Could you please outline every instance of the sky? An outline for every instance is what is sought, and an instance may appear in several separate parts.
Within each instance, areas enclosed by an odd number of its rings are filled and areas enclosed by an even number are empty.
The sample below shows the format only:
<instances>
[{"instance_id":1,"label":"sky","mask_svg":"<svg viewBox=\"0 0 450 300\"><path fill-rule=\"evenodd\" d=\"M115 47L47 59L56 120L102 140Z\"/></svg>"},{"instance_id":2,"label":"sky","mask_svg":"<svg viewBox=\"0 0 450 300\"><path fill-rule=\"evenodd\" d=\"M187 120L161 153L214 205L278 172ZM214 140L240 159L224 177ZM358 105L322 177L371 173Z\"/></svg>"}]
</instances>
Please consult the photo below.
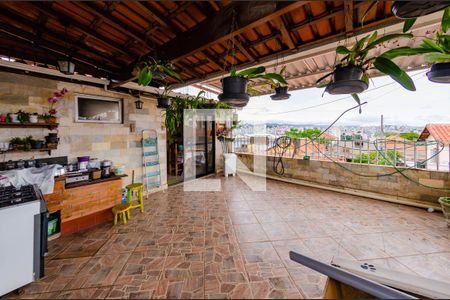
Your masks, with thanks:
<instances>
[{"instance_id":1,"label":"sky","mask_svg":"<svg viewBox=\"0 0 450 300\"><path fill-rule=\"evenodd\" d=\"M450 123L450 84L439 84L428 81L425 70L409 72L413 79L417 90L413 92L405 90L388 76L374 78L371 82L368 90L360 95L361 101L368 103L362 107L362 111L360 115L357 108L345 114L335 126L347 126L351 125L364 126L380 125L380 115L384 115L384 123L388 125L405 125L422 127L428 123ZM342 95L330 95L325 93L322 98L323 89L314 88L289 92L291 96L289 100L281 101L272 101L269 96L252 97L246 107L239 111L239 119L251 122L278 122L303 125L327 125L334 121L343 111L356 105L355 101L350 96ZM217 98L211 93L210 98Z\"/></svg>"}]
</instances>

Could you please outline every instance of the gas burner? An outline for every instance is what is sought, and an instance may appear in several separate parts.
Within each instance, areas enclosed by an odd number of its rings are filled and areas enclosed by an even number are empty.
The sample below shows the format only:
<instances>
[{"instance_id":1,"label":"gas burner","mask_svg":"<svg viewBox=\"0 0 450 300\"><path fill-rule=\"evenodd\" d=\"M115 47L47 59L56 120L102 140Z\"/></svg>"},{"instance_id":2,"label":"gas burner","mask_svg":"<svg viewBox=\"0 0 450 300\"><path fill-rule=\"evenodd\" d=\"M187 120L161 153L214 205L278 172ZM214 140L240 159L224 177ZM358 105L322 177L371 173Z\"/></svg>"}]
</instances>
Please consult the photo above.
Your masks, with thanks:
<instances>
[{"instance_id":1,"label":"gas burner","mask_svg":"<svg viewBox=\"0 0 450 300\"><path fill-rule=\"evenodd\" d=\"M6 187L0 187L0 208L9 206L17 204L24 203L40 199L38 196L39 195L36 191L37 187L31 185L28 185L17 188L12 186Z\"/></svg>"}]
</instances>

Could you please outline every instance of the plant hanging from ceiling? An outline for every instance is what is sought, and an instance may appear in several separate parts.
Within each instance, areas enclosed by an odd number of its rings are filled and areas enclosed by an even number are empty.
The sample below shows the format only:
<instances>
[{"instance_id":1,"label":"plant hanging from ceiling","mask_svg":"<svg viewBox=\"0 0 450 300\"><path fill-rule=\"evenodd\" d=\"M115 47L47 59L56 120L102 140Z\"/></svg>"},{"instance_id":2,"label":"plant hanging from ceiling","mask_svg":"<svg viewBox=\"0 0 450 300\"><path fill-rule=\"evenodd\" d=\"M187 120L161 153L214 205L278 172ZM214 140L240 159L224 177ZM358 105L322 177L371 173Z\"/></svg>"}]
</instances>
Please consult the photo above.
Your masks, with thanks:
<instances>
[{"instance_id":1,"label":"plant hanging from ceiling","mask_svg":"<svg viewBox=\"0 0 450 300\"><path fill-rule=\"evenodd\" d=\"M383 57L390 59L393 59L400 56L424 55L425 61L433 64L427 74L430 81L441 83L450 83L450 34L447 34L450 28L450 6L444 10L441 23L441 29L436 32L436 39L424 38L419 47L402 47L384 52ZM404 30L409 30L413 22L415 19L409 19L405 21Z\"/></svg>"},{"instance_id":2,"label":"plant hanging from ceiling","mask_svg":"<svg viewBox=\"0 0 450 300\"><path fill-rule=\"evenodd\" d=\"M272 100L278 101L281 100L286 100L290 98L290 94L288 92L288 87L287 83L284 83L277 80L270 80L271 87L275 90L275 94L270 96ZM286 66L283 66L279 72L275 72L273 73L277 74L283 78L285 78L284 75L286 70Z\"/></svg>"},{"instance_id":3,"label":"plant hanging from ceiling","mask_svg":"<svg viewBox=\"0 0 450 300\"><path fill-rule=\"evenodd\" d=\"M139 71L138 76L138 84L143 86L147 86L151 83L153 79L157 79L164 80L168 76L180 82L182 81L180 74L176 72L175 68L173 66L170 62L163 62L159 60L155 60L154 58L149 58L148 61L139 62L138 67Z\"/></svg>"},{"instance_id":4,"label":"plant hanging from ceiling","mask_svg":"<svg viewBox=\"0 0 450 300\"><path fill-rule=\"evenodd\" d=\"M249 102L248 85L249 81L257 79L261 79L265 81L270 84L272 83L287 84L286 80L281 74L277 73L266 73L265 67L261 66L256 67L237 72L236 68L232 69L229 76L222 79L222 83L223 91L218 97L220 101L228 104L234 107L243 107Z\"/></svg>"},{"instance_id":5,"label":"plant hanging from ceiling","mask_svg":"<svg viewBox=\"0 0 450 300\"><path fill-rule=\"evenodd\" d=\"M340 94L351 94L354 99L360 104L360 100L358 94L366 90L369 85L369 76L368 71L374 69L384 74L388 75L406 89L412 91L416 90L414 83L408 74L398 66L390 59L382 54L370 56L370 51L380 46L385 42L401 38L412 38L413 34L407 33L391 34L379 37L377 31L373 33L365 36L355 43L351 49L341 45L336 48L336 54L343 55L339 62L335 67L333 71L320 78L316 83L318 87L325 87L325 92L335 95ZM408 54L399 50L399 56Z\"/></svg>"}]
</instances>

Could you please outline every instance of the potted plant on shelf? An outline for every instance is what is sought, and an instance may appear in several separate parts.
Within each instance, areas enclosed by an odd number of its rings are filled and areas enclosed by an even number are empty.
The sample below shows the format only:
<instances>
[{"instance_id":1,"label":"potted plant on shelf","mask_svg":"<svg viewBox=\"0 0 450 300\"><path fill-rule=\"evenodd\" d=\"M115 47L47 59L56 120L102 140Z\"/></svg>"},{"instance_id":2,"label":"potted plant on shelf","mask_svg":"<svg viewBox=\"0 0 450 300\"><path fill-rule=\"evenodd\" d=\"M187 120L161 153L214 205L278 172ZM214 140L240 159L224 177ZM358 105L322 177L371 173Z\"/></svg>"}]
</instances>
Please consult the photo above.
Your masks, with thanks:
<instances>
[{"instance_id":1,"label":"potted plant on shelf","mask_svg":"<svg viewBox=\"0 0 450 300\"><path fill-rule=\"evenodd\" d=\"M57 120L56 116L57 112L54 108L54 105L60 101L61 99L68 91L65 87L59 91L55 91L52 96L47 99L50 104L50 107L48 113L45 113L41 115L41 119L42 119L46 122L44 123L52 124L56 124Z\"/></svg>"},{"instance_id":2,"label":"potted plant on shelf","mask_svg":"<svg viewBox=\"0 0 450 300\"><path fill-rule=\"evenodd\" d=\"M14 150L22 150L24 148L24 144L22 138L18 137L14 137L9 140L10 147Z\"/></svg>"},{"instance_id":3,"label":"potted plant on shelf","mask_svg":"<svg viewBox=\"0 0 450 300\"><path fill-rule=\"evenodd\" d=\"M320 78L316 83L318 87L325 87L325 91L332 95L349 94L360 104L360 100L357 94L367 90L369 83L369 79L368 70L375 69L382 73L388 75L406 89L412 91L416 90L414 83L407 73L400 68L390 59L382 54L368 57L370 51L388 41L401 38L412 38L413 34L407 33L391 34L379 37L376 30L373 34L367 35L362 38L350 49L341 45L336 48L336 53L343 56L335 67L333 71ZM405 55L407 52L399 50L399 55Z\"/></svg>"},{"instance_id":4,"label":"potted plant on shelf","mask_svg":"<svg viewBox=\"0 0 450 300\"><path fill-rule=\"evenodd\" d=\"M446 219L447 225L449 228L450 226L450 197L440 197L438 200L439 203L441 204L442 210Z\"/></svg>"},{"instance_id":5,"label":"potted plant on shelf","mask_svg":"<svg viewBox=\"0 0 450 300\"><path fill-rule=\"evenodd\" d=\"M20 123L19 119L18 118L18 114L16 113L10 113L8 114L9 116L10 122L15 123Z\"/></svg>"},{"instance_id":6,"label":"potted plant on shelf","mask_svg":"<svg viewBox=\"0 0 450 300\"><path fill-rule=\"evenodd\" d=\"M17 113L17 119L18 119L20 123L29 123L30 121L30 113L24 112L21 110L20 109Z\"/></svg>"},{"instance_id":7,"label":"potted plant on shelf","mask_svg":"<svg viewBox=\"0 0 450 300\"><path fill-rule=\"evenodd\" d=\"M37 113L32 113L34 114L30 114L29 117L29 122L32 123L38 123L39 118L39 114Z\"/></svg>"},{"instance_id":8,"label":"potted plant on shelf","mask_svg":"<svg viewBox=\"0 0 450 300\"><path fill-rule=\"evenodd\" d=\"M432 63L430 70L427 74L428 79L433 82L440 83L450 83L450 35L446 34L450 27L450 5L444 11L441 23L441 29L436 32L436 39L424 38L420 46L415 48L411 47L402 47L390 50L383 54L384 57L391 59L402 56L424 55L425 62ZM408 31L411 25L407 24L411 20L407 20L405 23L404 30Z\"/></svg>"},{"instance_id":9,"label":"potted plant on shelf","mask_svg":"<svg viewBox=\"0 0 450 300\"><path fill-rule=\"evenodd\" d=\"M222 79L222 93L218 97L220 101L228 104L234 107L242 107L246 106L249 100L248 87L248 82L255 79L259 78L271 82L278 82L282 84L287 84L287 83L283 76L277 73L265 73L266 69L262 66L252 68L237 72L236 68L232 69L229 76Z\"/></svg>"},{"instance_id":10,"label":"potted plant on shelf","mask_svg":"<svg viewBox=\"0 0 450 300\"><path fill-rule=\"evenodd\" d=\"M274 90L275 90L275 94L270 96L272 100L277 101L282 100L286 100L290 98L290 94L288 92L288 85L275 80L271 80L271 85ZM278 74L285 79L284 74L287 66L283 66Z\"/></svg>"},{"instance_id":11,"label":"potted plant on shelf","mask_svg":"<svg viewBox=\"0 0 450 300\"><path fill-rule=\"evenodd\" d=\"M43 148L44 144L44 141L42 140L38 140L32 139L30 140L31 148L34 149L39 149Z\"/></svg>"}]
</instances>

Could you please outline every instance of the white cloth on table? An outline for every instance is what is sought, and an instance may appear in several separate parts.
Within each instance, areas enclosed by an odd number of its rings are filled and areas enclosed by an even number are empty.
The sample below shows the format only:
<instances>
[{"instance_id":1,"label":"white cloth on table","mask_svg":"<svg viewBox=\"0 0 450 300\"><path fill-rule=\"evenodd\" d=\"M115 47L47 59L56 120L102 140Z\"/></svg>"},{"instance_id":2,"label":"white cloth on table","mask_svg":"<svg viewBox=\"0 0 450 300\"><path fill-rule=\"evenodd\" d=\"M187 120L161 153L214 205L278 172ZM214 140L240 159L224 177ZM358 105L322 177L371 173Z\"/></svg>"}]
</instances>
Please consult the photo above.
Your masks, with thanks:
<instances>
[{"instance_id":1,"label":"white cloth on table","mask_svg":"<svg viewBox=\"0 0 450 300\"><path fill-rule=\"evenodd\" d=\"M52 164L38 168L33 167L31 168L20 169L16 169L5 171L0 171L0 175L8 178L10 184L18 188L24 185L36 184L40 189L43 194L49 194L53 193L54 187L54 177L60 165L56 164Z\"/></svg>"}]
</instances>

